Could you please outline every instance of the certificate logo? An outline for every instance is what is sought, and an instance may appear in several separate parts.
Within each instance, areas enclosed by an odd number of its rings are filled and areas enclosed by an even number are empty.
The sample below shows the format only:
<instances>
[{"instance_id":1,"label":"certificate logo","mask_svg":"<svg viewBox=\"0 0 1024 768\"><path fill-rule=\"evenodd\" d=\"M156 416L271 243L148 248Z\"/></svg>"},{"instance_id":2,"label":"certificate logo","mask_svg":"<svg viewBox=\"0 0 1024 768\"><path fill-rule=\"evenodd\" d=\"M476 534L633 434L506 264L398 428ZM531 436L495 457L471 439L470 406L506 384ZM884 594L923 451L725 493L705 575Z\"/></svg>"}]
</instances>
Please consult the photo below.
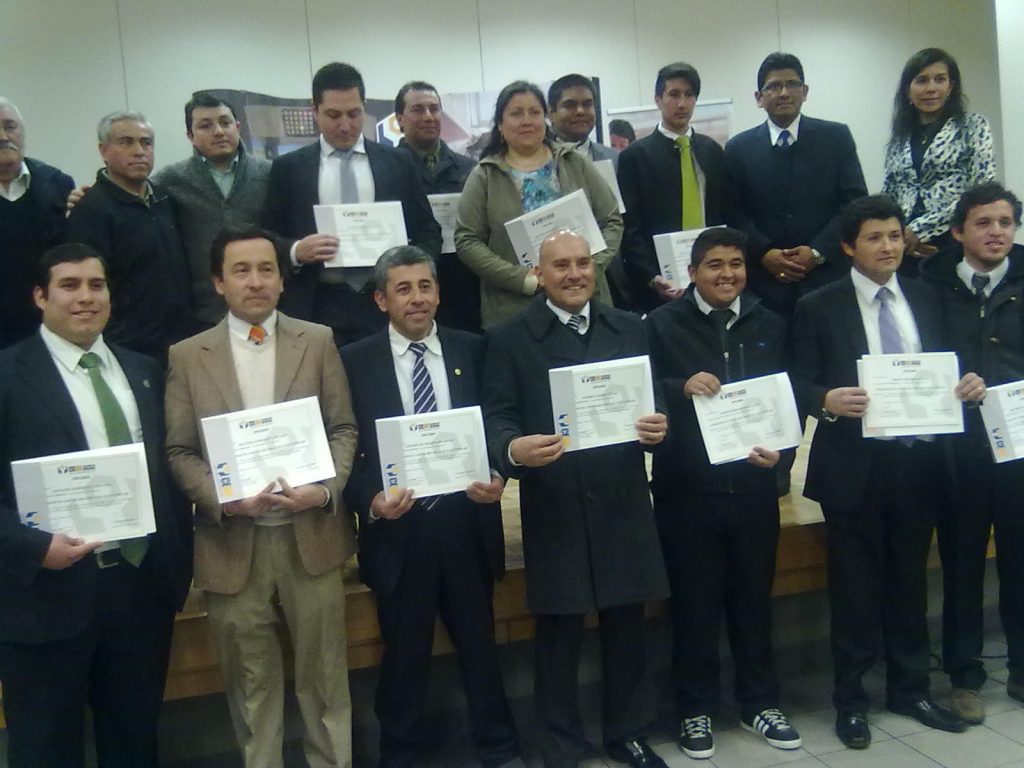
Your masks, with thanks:
<instances>
[{"instance_id":1,"label":"certificate logo","mask_svg":"<svg viewBox=\"0 0 1024 768\"><path fill-rule=\"evenodd\" d=\"M233 488L229 466L227 462L221 462L216 465L215 471L218 484L224 497L229 497L233 495Z\"/></svg>"},{"instance_id":2,"label":"certificate logo","mask_svg":"<svg viewBox=\"0 0 1024 768\"><path fill-rule=\"evenodd\" d=\"M385 466L386 490L387 494L396 493L399 487L399 468L397 463L390 463Z\"/></svg>"},{"instance_id":3,"label":"certificate logo","mask_svg":"<svg viewBox=\"0 0 1024 768\"><path fill-rule=\"evenodd\" d=\"M1018 388L1005 392L1006 397L1014 398L1015 397L1021 397L1024 393L1024 388Z\"/></svg>"},{"instance_id":4,"label":"certificate logo","mask_svg":"<svg viewBox=\"0 0 1024 768\"><path fill-rule=\"evenodd\" d=\"M719 394L720 399L725 400L743 396L747 394L747 392L745 389L741 389L731 392L723 392Z\"/></svg>"},{"instance_id":5,"label":"certificate logo","mask_svg":"<svg viewBox=\"0 0 1024 768\"><path fill-rule=\"evenodd\" d=\"M892 366L895 367L920 366L923 362L919 360L892 360Z\"/></svg>"},{"instance_id":6,"label":"certificate logo","mask_svg":"<svg viewBox=\"0 0 1024 768\"><path fill-rule=\"evenodd\" d=\"M558 416L558 422L559 434L561 435L563 444L569 445L571 432L569 421L569 416L566 412Z\"/></svg>"},{"instance_id":7,"label":"certificate logo","mask_svg":"<svg viewBox=\"0 0 1024 768\"><path fill-rule=\"evenodd\" d=\"M607 382L611 381L611 374L600 374L598 375L587 375L581 376L581 383L585 384L589 384Z\"/></svg>"},{"instance_id":8,"label":"certificate logo","mask_svg":"<svg viewBox=\"0 0 1024 768\"><path fill-rule=\"evenodd\" d=\"M265 417L260 419L256 419L239 422L238 427L244 430L269 425L273 423L273 417Z\"/></svg>"},{"instance_id":9,"label":"certificate logo","mask_svg":"<svg viewBox=\"0 0 1024 768\"><path fill-rule=\"evenodd\" d=\"M440 423L436 421L430 422L422 422L410 424L408 429L413 432L436 429L440 429Z\"/></svg>"},{"instance_id":10,"label":"certificate logo","mask_svg":"<svg viewBox=\"0 0 1024 768\"><path fill-rule=\"evenodd\" d=\"M58 473L64 475L85 473L95 471L97 465L93 464L80 464L78 465L58 465L56 469Z\"/></svg>"}]
</instances>

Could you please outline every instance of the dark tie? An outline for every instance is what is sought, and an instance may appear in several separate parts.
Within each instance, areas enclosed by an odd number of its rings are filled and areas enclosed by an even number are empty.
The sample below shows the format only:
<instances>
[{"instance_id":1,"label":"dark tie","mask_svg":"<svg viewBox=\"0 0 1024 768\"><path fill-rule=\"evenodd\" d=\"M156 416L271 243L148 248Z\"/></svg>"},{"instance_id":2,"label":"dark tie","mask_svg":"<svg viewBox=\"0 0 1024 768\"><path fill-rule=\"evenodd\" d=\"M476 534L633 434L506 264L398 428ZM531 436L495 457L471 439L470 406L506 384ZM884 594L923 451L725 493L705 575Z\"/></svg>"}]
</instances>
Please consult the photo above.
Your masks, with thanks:
<instances>
[{"instance_id":1,"label":"dark tie","mask_svg":"<svg viewBox=\"0 0 1024 768\"><path fill-rule=\"evenodd\" d=\"M82 355L78 365L85 369L91 381L100 409L109 445L114 446L132 444L134 441L124 412L109 386L105 380L100 369L101 361L97 354L90 352ZM126 539L120 542L122 557L132 565L137 566L142 562L148 547L147 538Z\"/></svg>"},{"instance_id":2,"label":"dark tie","mask_svg":"<svg viewBox=\"0 0 1024 768\"><path fill-rule=\"evenodd\" d=\"M879 328L881 344L883 354L900 354L905 351L902 340L891 306L894 296L888 288L883 286L878 290L876 297L880 304L879 311Z\"/></svg>"},{"instance_id":3,"label":"dark tie","mask_svg":"<svg viewBox=\"0 0 1024 768\"><path fill-rule=\"evenodd\" d=\"M424 356L427 350L425 343L421 342L412 342L409 347L416 357L413 369L413 387L414 413L421 413L437 411L437 403L431 379L424 360ZM431 510L441 497L436 495L421 500L422 506Z\"/></svg>"},{"instance_id":4,"label":"dark tie","mask_svg":"<svg viewBox=\"0 0 1024 768\"><path fill-rule=\"evenodd\" d=\"M574 333L579 335L582 324L584 320L584 315L572 314L566 322L566 327Z\"/></svg>"},{"instance_id":5,"label":"dark tie","mask_svg":"<svg viewBox=\"0 0 1024 768\"><path fill-rule=\"evenodd\" d=\"M710 319L717 330L723 352L728 352L728 338L727 327L734 314L731 309L712 309L709 314Z\"/></svg>"},{"instance_id":6,"label":"dark tie","mask_svg":"<svg viewBox=\"0 0 1024 768\"><path fill-rule=\"evenodd\" d=\"M974 293L979 299L983 300L986 298L985 294L985 290L990 283L990 276L985 274L974 273L971 278L971 282Z\"/></svg>"},{"instance_id":7,"label":"dark tie","mask_svg":"<svg viewBox=\"0 0 1024 768\"><path fill-rule=\"evenodd\" d=\"M776 146L782 149L787 149L790 147L792 134L787 130L782 130L780 133L776 142Z\"/></svg>"},{"instance_id":8,"label":"dark tie","mask_svg":"<svg viewBox=\"0 0 1024 768\"><path fill-rule=\"evenodd\" d=\"M354 204L359 202L357 182L352 165L352 159L354 151L352 148L345 150L336 149L332 154L340 159L340 182L341 204Z\"/></svg>"}]
</instances>

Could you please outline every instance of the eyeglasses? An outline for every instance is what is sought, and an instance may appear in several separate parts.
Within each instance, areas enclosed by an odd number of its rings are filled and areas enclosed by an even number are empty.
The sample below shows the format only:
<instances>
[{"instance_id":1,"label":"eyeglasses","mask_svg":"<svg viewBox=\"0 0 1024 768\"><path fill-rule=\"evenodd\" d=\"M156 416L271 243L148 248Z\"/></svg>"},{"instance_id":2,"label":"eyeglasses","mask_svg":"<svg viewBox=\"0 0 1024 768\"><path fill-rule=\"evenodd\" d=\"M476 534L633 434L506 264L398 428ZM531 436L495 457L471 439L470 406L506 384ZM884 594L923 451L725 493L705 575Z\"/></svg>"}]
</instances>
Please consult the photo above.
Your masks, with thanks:
<instances>
[{"instance_id":1,"label":"eyeglasses","mask_svg":"<svg viewBox=\"0 0 1024 768\"><path fill-rule=\"evenodd\" d=\"M781 93L783 89L789 90L791 92L798 90L804 86L803 82L795 80L777 81L772 81L765 84L762 89L764 91L774 95Z\"/></svg>"}]
</instances>

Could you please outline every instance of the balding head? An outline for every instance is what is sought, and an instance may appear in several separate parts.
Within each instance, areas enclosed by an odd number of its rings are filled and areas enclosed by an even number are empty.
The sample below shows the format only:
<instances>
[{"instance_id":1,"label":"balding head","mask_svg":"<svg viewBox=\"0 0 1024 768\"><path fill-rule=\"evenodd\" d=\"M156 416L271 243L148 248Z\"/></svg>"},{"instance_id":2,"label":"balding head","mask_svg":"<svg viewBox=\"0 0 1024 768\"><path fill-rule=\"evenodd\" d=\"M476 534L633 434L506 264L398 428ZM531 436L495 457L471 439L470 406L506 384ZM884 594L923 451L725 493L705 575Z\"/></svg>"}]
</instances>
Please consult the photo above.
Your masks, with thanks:
<instances>
[{"instance_id":1,"label":"balding head","mask_svg":"<svg viewBox=\"0 0 1024 768\"><path fill-rule=\"evenodd\" d=\"M19 175L24 157L24 127L20 111L15 104L6 98L0 97L0 182L6 186L13 179Z\"/></svg>"},{"instance_id":2,"label":"balding head","mask_svg":"<svg viewBox=\"0 0 1024 768\"><path fill-rule=\"evenodd\" d=\"M555 306L576 314L590 301L595 289L595 268L589 244L585 238L569 230L560 230L543 241L539 255L539 264L535 269L541 287Z\"/></svg>"}]
</instances>

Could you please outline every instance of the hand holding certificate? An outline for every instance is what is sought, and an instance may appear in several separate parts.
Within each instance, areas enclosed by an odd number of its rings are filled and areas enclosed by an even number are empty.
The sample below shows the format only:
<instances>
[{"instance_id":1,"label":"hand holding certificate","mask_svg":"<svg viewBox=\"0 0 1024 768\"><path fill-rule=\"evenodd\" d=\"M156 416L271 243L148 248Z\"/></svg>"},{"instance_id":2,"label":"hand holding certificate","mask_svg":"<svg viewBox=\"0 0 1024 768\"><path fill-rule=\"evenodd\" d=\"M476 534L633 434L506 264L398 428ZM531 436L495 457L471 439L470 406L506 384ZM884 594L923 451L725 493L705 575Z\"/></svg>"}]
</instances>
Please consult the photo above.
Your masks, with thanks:
<instances>
[{"instance_id":1,"label":"hand holding certificate","mask_svg":"<svg viewBox=\"0 0 1024 768\"><path fill-rule=\"evenodd\" d=\"M566 451L572 451L630 442L638 440L637 420L655 413L652 376L649 359L646 355L552 369L549 374L554 423Z\"/></svg>"},{"instance_id":2,"label":"hand holding certificate","mask_svg":"<svg viewBox=\"0 0 1024 768\"><path fill-rule=\"evenodd\" d=\"M693 403L710 464L717 465L747 459L755 447L773 451L796 447L802 439L802 431L791 383L786 373L780 373L722 385L716 394L693 396Z\"/></svg>"},{"instance_id":3,"label":"hand holding certificate","mask_svg":"<svg viewBox=\"0 0 1024 768\"><path fill-rule=\"evenodd\" d=\"M291 486L299 486L335 477L336 472L324 429L318 397L311 397L205 418L200 421L219 501L225 503L258 496L282 478Z\"/></svg>"},{"instance_id":4,"label":"hand holding certificate","mask_svg":"<svg viewBox=\"0 0 1024 768\"><path fill-rule=\"evenodd\" d=\"M461 197L461 193L446 193L442 194L432 194L427 196L435 219L442 231L442 254L454 254L456 251L454 243L454 232L456 224L459 201Z\"/></svg>"},{"instance_id":5,"label":"hand holding certificate","mask_svg":"<svg viewBox=\"0 0 1024 768\"><path fill-rule=\"evenodd\" d=\"M110 448L70 453L12 462L11 467L20 517L23 525L49 532L103 542L142 537L156 530L154 511L144 445L136 443Z\"/></svg>"},{"instance_id":6,"label":"hand holding certificate","mask_svg":"<svg viewBox=\"0 0 1024 768\"><path fill-rule=\"evenodd\" d=\"M336 255L323 263L325 267L372 267L383 252L391 247L408 244L408 240L401 202L392 201L366 204L314 205L314 215L318 233L334 235L338 238L339 243Z\"/></svg>"},{"instance_id":7,"label":"hand holding certificate","mask_svg":"<svg viewBox=\"0 0 1024 768\"><path fill-rule=\"evenodd\" d=\"M957 357L953 351L915 354L864 355L857 363L859 383L867 392L868 401L862 424L864 437L890 437L956 433L963 432L963 411L955 390L960 377Z\"/></svg>"},{"instance_id":8,"label":"hand holding certificate","mask_svg":"<svg viewBox=\"0 0 1024 768\"><path fill-rule=\"evenodd\" d=\"M547 237L561 230L570 230L584 237L590 246L591 256L608 248L583 190L577 190L565 196L510 221L504 225L521 264L528 267L536 266L539 261L540 246Z\"/></svg>"}]
</instances>

